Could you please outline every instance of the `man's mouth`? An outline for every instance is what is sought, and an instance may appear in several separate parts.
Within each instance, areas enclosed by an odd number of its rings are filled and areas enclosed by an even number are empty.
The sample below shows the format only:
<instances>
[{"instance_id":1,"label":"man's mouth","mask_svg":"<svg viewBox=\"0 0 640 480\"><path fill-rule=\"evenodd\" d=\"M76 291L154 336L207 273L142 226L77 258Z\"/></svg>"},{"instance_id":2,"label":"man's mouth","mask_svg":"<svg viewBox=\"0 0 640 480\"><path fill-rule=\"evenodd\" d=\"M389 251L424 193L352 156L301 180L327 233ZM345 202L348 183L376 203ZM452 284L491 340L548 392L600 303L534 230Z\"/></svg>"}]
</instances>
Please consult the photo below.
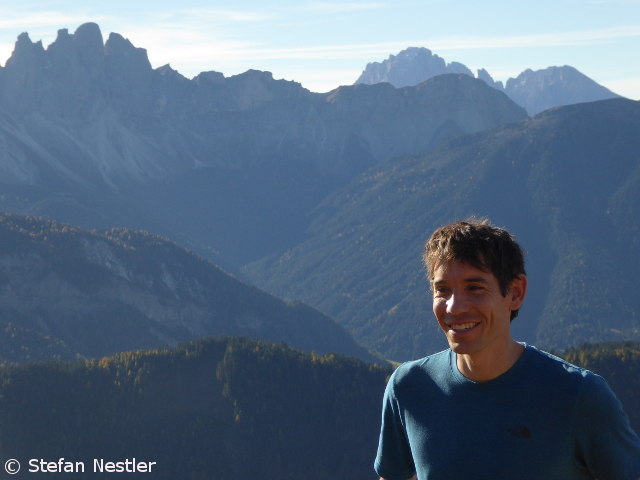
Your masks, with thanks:
<instances>
[{"instance_id":1,"label":"man's mouth","mask_svg":"<svg viewBox=\"0 0 640 480\"><path fill-rule=\"evenodd\" d=\"M466 324L449 325L449 328L456 331L465 331L477 325L477 323L464 323Z\"/></svg>"}]
</instances>

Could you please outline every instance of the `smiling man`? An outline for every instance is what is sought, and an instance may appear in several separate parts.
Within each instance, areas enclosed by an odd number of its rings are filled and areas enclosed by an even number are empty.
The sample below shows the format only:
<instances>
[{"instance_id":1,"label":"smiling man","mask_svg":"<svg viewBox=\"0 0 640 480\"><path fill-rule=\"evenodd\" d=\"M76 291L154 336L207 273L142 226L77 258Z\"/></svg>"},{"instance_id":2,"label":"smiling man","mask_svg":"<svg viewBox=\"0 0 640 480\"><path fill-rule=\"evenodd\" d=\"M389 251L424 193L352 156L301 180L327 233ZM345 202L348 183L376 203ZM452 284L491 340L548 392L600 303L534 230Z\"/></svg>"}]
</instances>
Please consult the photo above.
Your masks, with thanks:
<instances>
[{"instance_id":1,"label":"smiling man","mask_svg":"<svg viewBox=\"0 0 640 480\"><path fill-rule=\"evenodd\" d=\"M484 221L471 219L438 228L425 245L424 261L432 289L434 314L449 343L448 350L399 366L390 379L385 394L380 438L375 467L382 480L484 479L635 480L640 477L640 441L632 430L619 402L601 377L511 338L510 326L526 296L528 286L522 250L511 234Z\"/></svg>"}]
</instances>

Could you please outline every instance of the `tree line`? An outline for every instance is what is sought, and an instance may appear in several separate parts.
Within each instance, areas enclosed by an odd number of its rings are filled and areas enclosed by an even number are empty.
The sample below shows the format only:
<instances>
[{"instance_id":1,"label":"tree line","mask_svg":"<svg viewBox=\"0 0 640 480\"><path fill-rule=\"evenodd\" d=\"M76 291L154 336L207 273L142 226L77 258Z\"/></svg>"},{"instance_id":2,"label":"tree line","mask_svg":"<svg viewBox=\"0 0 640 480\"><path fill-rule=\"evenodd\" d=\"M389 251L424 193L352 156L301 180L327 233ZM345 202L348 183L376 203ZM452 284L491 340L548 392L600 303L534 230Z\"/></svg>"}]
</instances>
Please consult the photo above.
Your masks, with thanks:
<instances>
[{"instance_id":1,"label":"tree line","mask_svg":"<svg viewBox=\"0 0 640 480\"><path fill-rule=\"evenodd\" d=\"M234 479L241 478L326 480L331 479L375 479L372 463L377 444L382 394L392 368L366 363L354 358L334 354L322 355L242 337L208 337L170 348L122 353L100 359L69 362L56 361L5 365L0 368L0 458L17 458L25 467L29 459L83 461L89 470L95 458L117 463L130 460L154 462L153 479ZM640 432L640 343L624 342L577 346L566 351L563 358L604 376L623 403L635 430ZM146 473L128 473L133 478L137 477ZM98 479L110 473L95 473ZM35 479L45 473L30 473Z\"/></svg>"}]
</instances>

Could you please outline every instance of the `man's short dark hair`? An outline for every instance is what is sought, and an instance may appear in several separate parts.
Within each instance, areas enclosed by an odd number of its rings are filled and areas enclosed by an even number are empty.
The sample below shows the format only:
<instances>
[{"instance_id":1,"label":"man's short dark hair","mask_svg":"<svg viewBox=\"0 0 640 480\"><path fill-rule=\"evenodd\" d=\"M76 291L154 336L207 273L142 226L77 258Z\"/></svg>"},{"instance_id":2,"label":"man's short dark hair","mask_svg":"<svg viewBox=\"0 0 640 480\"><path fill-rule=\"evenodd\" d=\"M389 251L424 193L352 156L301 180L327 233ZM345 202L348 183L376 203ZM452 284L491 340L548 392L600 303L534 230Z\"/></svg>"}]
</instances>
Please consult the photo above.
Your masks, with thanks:
<instances>
[{"instance_id":1,"label":"man's short dark hair","mask_svg":"<svg viewBox=\"0 0 640 480\"><path fill-rule=\"evenodd\" d=\"M480 270L492 273L497 279L502 295L506 296L512 281L522 274L526 274L524 266L524 251L516 241L515 237L505 230L491 225L488 219L477 219L473 217L464 221L460 221L438 228L425 245L423 258L429 280L432 283L437 262L441 260L454 260L467 263ZM517 316L519 310L512 310L511 315L511 321Z\"/></svg>"}]
</instances>

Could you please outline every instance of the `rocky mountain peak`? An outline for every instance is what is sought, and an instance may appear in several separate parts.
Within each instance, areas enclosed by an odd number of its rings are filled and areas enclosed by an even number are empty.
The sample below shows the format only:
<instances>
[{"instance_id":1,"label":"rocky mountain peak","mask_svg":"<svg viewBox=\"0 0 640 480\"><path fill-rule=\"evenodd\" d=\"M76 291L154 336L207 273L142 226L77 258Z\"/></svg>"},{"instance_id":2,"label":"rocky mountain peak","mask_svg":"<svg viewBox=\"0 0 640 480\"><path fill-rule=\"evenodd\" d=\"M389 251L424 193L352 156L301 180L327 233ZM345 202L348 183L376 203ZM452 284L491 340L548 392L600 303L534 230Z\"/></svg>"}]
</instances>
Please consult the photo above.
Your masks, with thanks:
<instances>
[{"instance_id":1,"label":"rocky mountain peak","mask_svg":"<svg viewBox=\"0 0 640 480\"><path fill-rule=\"evenodd\" d=\"M151 72L152 68L149 61L146 49L136 47L131 43L129 39L125 39L121 34L111 32L109 36L104 49L105 54L108 59L114 63L122 65L133 66L139 70L147 70Z\"/></svg>"},{"instance_id":2,"label":"rocky mountain peak","mask_svg":"<svg viewBox=\"0 0 640 480\"><path fill-rule=\"evenodd\" d=\"M225 84L225 77L223 73L214 71L207 71L199 73L194 79L195 83L200 84L212 84L210 83L219 84Z\"/></svg>"},{"instance_id":3,"label":"rocky mountain peak","mask_svg":"<svg viewBox=\"0 0 640 480\"><path fill-rule=\"evenodd\" d=\"M256 108L274 99L297 98L310 92L299 83L294 81L280 80L275 80L271 72L250 69L244 73L227 78L225 83L234 98L238 109L245 110Z\"/></svg>"},{"instance_id":4,"label":"rocky mountain peak","mask_svg":"<svg viewBox=\"0 0 640 480\"><path fill-rule=\"evenodd\" d=\"M445 60L424 47L410 47L392 56L380 63L378 62L369 63L355 83L373 84L387 81L397 88L416 85L434 76L449 73L462 73L473 76L472 72L463 64L456 62L446 64Z\"/></svg>"},{"instance_id":5,"label":"rocky mountain peak","mask_svg":"<svg viewBox=\"0 0 640 480\"><path fill-rule=\"evenodd\" d=\"M63 28L58 30L56 39L49 47L49 49L54 45L70 44L72 41L72 37L69 33L67 28Z\"/></svg>"},{"instance_id":6,"label":"rocky mountain peak","mask_svg":"<svg viewBox=\"0 0 640 480\"><path fill-rule=\"evenodd\" d=\"M137 48L127 39L116 33L110 33L104 49L106 69L109 82L109 101L116 111L130 114L139 115L153 109L154 105L152 82L154 72L148 58L146 48Z\"/></svg>"},{"instance_id":7,"label":"rocky mountain peak","mask_svg":"<svg viewBox=\"0 0 640 480\"><path fill-rule=\"evenodd\" d=\"M504 84L500 81L495 81L487 71L486 69L482 68L477 70L477 78L484 81L488 85L491 87L504 92Z\"/></svg>"},{"instance_id":8,"label":"rocky mountain peak","mask_svg":"<svg viewBox=\"0 0 640 480\"><path fill-rule=\"evenodd\" d=\"M57 38L47 49L47 60L50 67L54 69L49 80L57 84L73 84L81 77L87 76L93 82L97 81L104 76L104 48L102 36L98 26L93 23L87 23L79 27L74 34L70 35L67 29L59 29ZM78 85L74 85L74 89L78 89Z\"/></svg>"},{"instance_id":9,"label":"rocky mountain peak","mask_svg":"<svg viewBox=\"0 0 640 480\"><path fill-rule=\"evenodd\" d=\"M4 80L0 94L1 103L8 111L21 117L37 111L47 116L52 115L63 117L89 111L104 103L102 92L105 83L104 74L104 50L101 34L98 25L89 23L79 27L72 36L67 29L60 29L56 39L45 51L41 41L33 43L26 32L18 37L14 50L3 72Z\"/></svg>"},{"instance_id":10,"label":"rocky mountain peak","mask_svg":"<svg viewBox=\"0 0 640 480\"><path fill-rule=\"evenodd\" d=\"M510 78L504 87L501 81L496 82L484 68L478 70L477 77L493 88L505 93L515 102L526 109L529 115L534 115L544 110L558 106L614 98L619 96L598 84L572 67L563 66L534 71L528 68L516 78ZM397 88L416 85L432 77L448 73L460 73L473 77L473 73L463 64L456 62L446 63L442 58L425 48L411 47L381 62L369 63L356 83L372 83L389 82Z\"/></svg>"},{"instance_id":11,"label":"rocky mountain peak","mask_svg":"<svg viewBox=\"0 0 640 480\"><path fill-rule=\"evenodd\" d=\"M87 71L91 77L97 77L104 71L104 64L105 48L102 34L98 25L94 23L86 23L77 28L74 34L73 39L76 49L76 54L79 62Z\"/></svg>"},{"instance_id":12,"label":"rocky mountain peak","mask_svg":"<svg viewBox=\"0 0 640 480\"><path fill-rule=\"evenodd\" d=\"M11 56L7 61L5 66L8 67L23 64L41 56L44 54L44 49L41 41L34 43L30 38L28 32L24 32L19 35L15 44L14 50Z\"/></svg>"},{"instance_id":13,"label":"rocky mountain peak","mask_svg":"<svg viewBox=\"0 0 640 480\"><path fill-rule=\"evenodd\" d=\"M95 47L97 47L96 51L103 51L104 43L102 34L99 25L90 21L79 26L74 33L75 40L81 43Z\"/></svg>"},{"instance_id":14,"label":"rocky mountain peak","mask_svg":"<svg viewBox=\"0 0 640 480\"><path fill-rule=\"evenodd\" d=\"M38 94L42 81L45 52L40 41L33 43L27 33L23 32L19 36L15 44L14 50L11 56L7 61L3 70L3 89L0 93L1 102L8 110L30 112L34 110L39 102Z\"/></svg>"},{"instance_id":15,"label":"rocky mountain peak","mask_svg":"<svg viewBox=\"0 0 640 480\"><path fill-rule=\"evenodd\" d=\"M184 79L185 80L189 80L181 74L176 70L172 68L170 64L167 64L162 66L155 69L159 74L165 77L172 77L180 80Z\"/></svg>"},{"instance_id":16,"label":"rocky mountain peak","mask_svg":"<svg viewBox=\"0 0 640 480\"><path fill-rule=\"evenodd\" d=\"M505 92L517 103L525 107L530 115L534 115L547 109L562 105L603 100L618 97L615 93L600 85L573 67L564 65L560 67L554 66L535 71L527 69L515 78L511 78L506 82Z\"/></svg>"},{"instance_id":17,"label":"rocky mountain peak","mask_svg":"<svg viewBox=\"0 0 640 480\"><path fill-rule=\"evenodd\" d=\"M24 32L19 35L15 45L14 50L10 58L6 61L5 68L13 68L22 69L32 67L41 62L45 52L41 41L36 42L32 42L27 32Z\"/></svg>"}]
</instances>

